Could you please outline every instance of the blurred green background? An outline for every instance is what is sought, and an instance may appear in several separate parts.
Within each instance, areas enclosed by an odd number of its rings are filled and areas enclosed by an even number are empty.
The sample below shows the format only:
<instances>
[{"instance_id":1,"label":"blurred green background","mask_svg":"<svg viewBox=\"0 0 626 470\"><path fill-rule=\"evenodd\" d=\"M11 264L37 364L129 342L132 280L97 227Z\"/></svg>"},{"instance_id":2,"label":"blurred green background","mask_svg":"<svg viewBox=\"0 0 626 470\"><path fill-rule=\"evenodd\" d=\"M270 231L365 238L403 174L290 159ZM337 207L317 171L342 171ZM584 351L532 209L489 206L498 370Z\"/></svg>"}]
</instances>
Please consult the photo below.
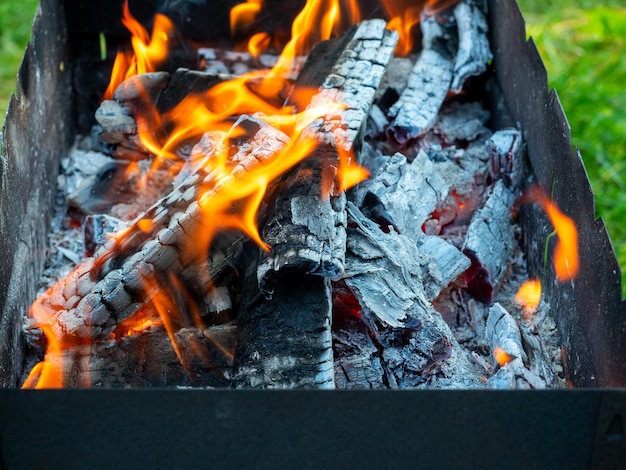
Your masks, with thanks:
<instances>
[{"instance_id":1,"label":"blurred green background","mask_svg":"<svg viewBox=\"0 0 626 470\"><path fill-rule=\"evenodd\" d=\"M557 90L571 125L574 145L580 148L596 195L597 214L603 217L610 233L623 272L626 272L626 205L626 7L623 0L518 0L527 22L527 32L534 37L548 70L550 85ZM0 0L0 116L4 116L9 97L15 88L15 78L26 42L29 38L32 20L38 0Z\"/></svg>"}]
</instances>

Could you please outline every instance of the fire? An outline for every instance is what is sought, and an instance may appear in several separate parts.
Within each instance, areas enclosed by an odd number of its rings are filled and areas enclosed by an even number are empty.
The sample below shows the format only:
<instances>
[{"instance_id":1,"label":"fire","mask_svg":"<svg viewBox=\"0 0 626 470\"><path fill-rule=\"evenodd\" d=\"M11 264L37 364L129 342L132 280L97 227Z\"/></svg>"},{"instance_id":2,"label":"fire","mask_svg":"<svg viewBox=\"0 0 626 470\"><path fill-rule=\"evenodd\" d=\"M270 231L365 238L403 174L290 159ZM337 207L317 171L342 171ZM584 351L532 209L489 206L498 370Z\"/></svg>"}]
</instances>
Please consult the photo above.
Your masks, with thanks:
<instances>
[{"instance_id":1,"label":"fire","mask_svg":"<svg viewBox=\"0 0 626 470\"><path fill-rule=\"evenodd\" d=\"M248 0L244 3L241 3L232 7L230 11L230 25L231 35L237 35L242 30L248 27L253 23L264 6L264 0Z\"/></svg>"},{"instance_id":2,"label":"fire","mask_svg":"<svg viewBox=\"0 0 626 470\"><path fill-rule=\"evenodd\" d=\"M516 358L505 351L499 346L495 346L493 353L494 358L500 367L501 367L511 362Z\"/></svg>"},{"instance_id":3,"label":"fire","mask_svg":"<svg viewBox=\"0 0 626 470\"><path fill-rule=\"evenodd\" d=\"M527 321L531 315L536 311L541 301L542 290L540 279L533 279L525 282L520 287L514 298L514 302L521 307L525 317Z\"/></svg>"},{"instance_id":4,"label":"fire","mask_svg":"<svg viewBox=\"0 0 626 470\"><path fill-rule=\"evenodd\" d=\"M566 282L575 278L579 271L578 238L578 232L575 224L573 220L561 212L555 202L549 199L539 187L533 187L526 195L527 199L538 203L546 213L554 227L557 238L557 243L554 250L553 261L556 277L559 282Z\"/></svg>"},{"instance_id":5,"label":"fire","mask_svg":"<svg viewBox=\"0 0 626 470\"><path fill-rule=\"evenodd\" d=\"M169 38L174 29L172 22L167 16L160 14L155 15L153 29L151 37L143 26L134 18L130 12L127 0L123 6L122 24L132 33L131 44L133 52L123 51L118 52L115 59L109 85L102 99L111 99L116 88L126 79L134 75L156 71L161 64L167 58Z\"/></svg>"},{"instance_id":6,"label":"fire","mask_svg":"<svg viewBox=\"0 0 626 470\"><path fill-rule=\"evenodd\" d=\"M388 25L388 29L397 31L399 35L399 39L396 49L395 54L399 56L406 56L413 51L415 39L413 31L414 27L419 23L423 15L430 15L456 4L460 0L380 0L386 15L389 20Z\"/></svg>"}]
</instances>

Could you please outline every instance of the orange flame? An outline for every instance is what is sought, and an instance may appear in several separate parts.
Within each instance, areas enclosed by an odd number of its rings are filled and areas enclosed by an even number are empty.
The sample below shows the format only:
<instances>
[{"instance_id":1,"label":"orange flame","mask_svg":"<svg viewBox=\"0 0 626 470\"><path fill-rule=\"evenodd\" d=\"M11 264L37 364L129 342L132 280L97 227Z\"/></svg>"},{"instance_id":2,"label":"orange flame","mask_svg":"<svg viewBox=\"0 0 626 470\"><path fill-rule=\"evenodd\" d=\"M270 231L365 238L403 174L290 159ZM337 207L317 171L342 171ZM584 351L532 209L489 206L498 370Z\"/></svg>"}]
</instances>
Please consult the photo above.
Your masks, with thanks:
<instances>
[{"instance_id":1,"label":"orange flame","mask_svg":"<svg viewBox=\"0 0 626 470\"><path fill-rule=\"evenodd\" d=\"M494 347L493 355L494 357L499 366L501 367L511 362L516 358L505 351L499 346Z\"/></svg>"},{"instance_id":2,"label":"orange flame","mask_svg":"<svg viewBox=\"0 0 626 470\"><path fill-rule=\"evenodd\" d=\"M532 279L523 283L520 287L514 298L515 303L522 307L523 311L531 313L537 309L540 304L542 292L541 283L539 279Z\"/></svg>"},{"instance_id":3,"label":"orange flame","mask_svg":"<svg viewBox=\"0 0 626 470\"><path fill-rule=\"evenodd\" d=\"M529 199L538 203L546 213L555 229L556 235L558 240L554 250L553 264L555 271L558 282L566 282L575 278L579 271L578 238L578 232L575 224L573 220L561 212L555 202L549 199L539 187L534 187L529 190L527 196Z\"/></svg>"},{"instance_id":4,"label":"orange flame","mask_svg":"<svg viewBox=\"0 0 626 470\"><path fill-rule=\"evenodd\" d=\"M206 165L205 172L211 176L211 182L202 187L205 192L197 196L197 206L202 215L193 244L184 247L181 256L187 260L204 259L217 232L229 229L239 229L264 249L269 249L260 236L256 220L260 204L271 182L310 155L319 144L317 134L308 130L314 122L338 115L346 107L340 103L312 99L318 90L294 89L289 78L299 57L308 52L314 43L340 33L344 23L339 13L347 9L350 23L360 20L356 1L350 0L347 7L336 0L309 1L294 23L294 37L281 56L276 67L270 71L252 72L218 84L203 93L190 94L171 110L160 115L146 93L141 107L143 115L136 115L138 136L145 148L155 155L154 166L168 168L175 173L182 166L170 164L180 159L175 151L184 143L196 140L209 131L223 139L205 156L194 156L194 160ZM145 301L153 306L158 315L136 314L119 325L115 335L134 335L154 325L163 325L183 366L185 358L176 338L176 332L180 325L203 327L196 304L184 298L186 290L181 280L172 275L166 280L146 279ZM116 69L107 93L112 94L120 81L137 73L144 73L164 59L171 22L165 18L156 19L151 41L143 27L133 20L126 3L124 9L124 24L133 34L132 42L136 57L120 54L118 65L125 65L122 73ZM45 359L33 369L23 387L60 387L64 385L61 358L66 338L55 337L55 290L60 284L53 287L31 307L31 314L48 339ZM267 158L257 159L246 165L245 171L235 171L240 163L232 160L227 141L246 132L242 129L233 128L233 122L243 114L253 115L286 134L289 138L283 147ZM326 194L330 194L334 188L343 191L367 177L367 171L356 164L352 153L337 145L339 159L336 178L329 186ZM140 232L151 233L155 223L149 218L140 218L111 237L112 250L119 252ZM96 259L87 260L95 266L104 264L110 255L106 253ZM76 282L80 274L76 269L64 283ZM246 4L249 13L262 5L261 1ZM283 106L287 95L291 105Z\"/></svg>"},{"instance_id":5,"label":"orange flame","mask_svg":"<svg viewBox=\"0 0 626 470\"><path fill-rule=\"evenodd\" d=\"M399 35L399 39L396 47L395 54L399 56L406 56L413 51L414 47L415 37L413 31L414 27L420 22L423 15L432 15L457 3L460 0L381 0L382 6L388 19L388 29L396 31Z\"/></svg>"},{"instance_id":6,"label":"orange flame","mask_svg":"<svg viewBox=\"0 0 626 470\"><path fill-rule=\"evenodd\" d=\"M242 30L249 27L256 19L257 16L264 6L264 0L248 0L244 3L241 3L232 7L230 11L230 27L231 35L235 36Z\"/></svg>"},{"instance_id":7,"label":"orange flame","mask_svg":"<svg viewBox=\"0 0 626 470\"><path fill-rule=\"evenodd\" d=\"M302 57L308 54L315 44L339 35L347 27L360 21L361 16L357 0L348 0L343 9L341 0L307 0L306 4L302 10L296 17L292 25L292 35L290 40L284 48L279 60L272 70L270 77L286 77L299 70L302 63ZM347 10L345 15L342 15L343 10Z\"/></svg>"},{"instance_id":8,"label":"orange flame","mask_svg":"<svg viewBox=\"0 0 626 470\"><path fill-rule=\"evenodd\" d=\"M153 29L151 37L143 26L129 12L128 0L124 0L122 22L132 34L131 40L132 52L119 51L116 56L112 70L110 82L102 99L111 99L117 87L126 79L134 75L156 71L163 61L167 58L169 37L174 30L173 24L167 16L160 14L155 15Z\"/></svg>"}]
</instances>

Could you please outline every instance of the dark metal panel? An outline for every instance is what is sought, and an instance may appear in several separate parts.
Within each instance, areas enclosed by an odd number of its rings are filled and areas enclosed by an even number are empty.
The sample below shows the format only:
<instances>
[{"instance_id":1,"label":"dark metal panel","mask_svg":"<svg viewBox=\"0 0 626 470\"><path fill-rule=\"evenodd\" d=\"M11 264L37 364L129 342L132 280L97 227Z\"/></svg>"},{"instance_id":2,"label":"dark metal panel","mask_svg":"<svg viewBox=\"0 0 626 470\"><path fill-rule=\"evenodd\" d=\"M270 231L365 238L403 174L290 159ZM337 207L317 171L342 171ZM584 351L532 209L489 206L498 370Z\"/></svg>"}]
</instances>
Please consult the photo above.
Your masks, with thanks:
<instances>
[{"instance_id":1,"label":"dark metal panel","mask_svg":"<svg viewBox=\"0 0 626 470\"><path fill-rule=\"evenodd\" d=\"M546 70L532 38L527 41L524 21L515 0L490 0L490 19L492 42L494 46L494 67L511 113L523 131L533 172L539 184L547 194L551 194L561 210L574 220L579 230L580 273L574 281L561 284L557 282L552 268L544 269L543 247L552 228L546 218L534 213L532 218L525 218L529 261L537 273L545 273L544 284L547 298L556 314L572 379L577 386L626 386L626 307L621 300L621 276L610 240L602 222L596 220L593 193L580 154L572 148L570 127L556 92L548 91Z\"/></svg>"},{"instance_id":2,"label":"dark metal panel","mask_svg":"<svg viewBox=\"0 0 626 470\"><path fill-rule=\"evenodd\" d=\"M28 45L18 74L16 95L11 98L3 132L2 157L0 163L0 288L0 387L15 386L21 365L22 351L19 331L24 308L34 299L44 261L43 252L46 248L52 202L55 195L59 157L69 146L74 134L71 117L73 104L70 82L69 61L66 48L66 34L63 10L55 0L45 0L40 3L33 26L33 41Z\"/></svg>"},{"instance_id":3,"label":"dark metal panel","mask_svg":"<svg viewBox=\"0 0 626 470\"><path fill-rule=\"evenodd\" d=\"M357 391L353 392L295 391L140 390L38 391L0 390L0 445L3 463L7 469L36 468L61 469L86 468L470 468L587 468L594 457L595 436L605 439L607 426L616 414L626 415L623 391L553 391L549 392L423 391ZM623 452L625 443L613 425L609 433L613 455Z\"/></svg>"}]
</instances>

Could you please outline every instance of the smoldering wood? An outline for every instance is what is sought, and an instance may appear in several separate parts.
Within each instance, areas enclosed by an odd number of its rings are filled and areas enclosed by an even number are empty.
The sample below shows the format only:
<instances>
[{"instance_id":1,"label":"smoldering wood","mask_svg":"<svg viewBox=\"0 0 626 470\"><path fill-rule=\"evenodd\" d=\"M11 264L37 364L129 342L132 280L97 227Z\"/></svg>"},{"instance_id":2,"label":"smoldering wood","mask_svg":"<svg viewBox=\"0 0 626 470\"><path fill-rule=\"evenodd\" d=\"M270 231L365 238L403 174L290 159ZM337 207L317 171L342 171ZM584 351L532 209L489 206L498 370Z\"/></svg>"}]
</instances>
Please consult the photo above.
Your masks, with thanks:
<instances>
[{"instance_id":1,"label":"smoldering wood","mask_svg":"<svg viewBox=\"0 0 626 470\"><path fill-rule=\"evenodd\" d=\"M272 298L268 299L260 291L252 268L243 281L242 304L237 316L237 324L240 331L235 357L236 370L233 381L237 388L289 389L294 388L316 388L327 389L334 388L333 353L332 349L331 324L332 315L330 282L328 278L289 271L281 273L281 281L277 284Z\"/></svg>"},{"instance_id":2,"label":"smoldering wood","mask_svg":"<svg viewBox=\"0 0 626 470\"><path fill-rule=\"evenodd\" d=\"M411 142L425 133L435 124L439 110L449 91L454 71L454 59L448 43L446 27L441 25L438 21L438 14L422 19L420 26L423 34L422 45L422 50L409 76L407 88L403 90L398 100L389 110L388 115L392 120L387 131L387 136L391 144L399 149L407 147Z\"/></svg>"},{"instance_id":3,"label":"smoldering wood","mask_svg":"<svg viewBox=\"0 0 626 470\"><path fill-rule=\"evenodd\" d=\"M421 387L427 384L432 388L453 387L481 387L479 379L446 323L427 300L422 281L417 248L411 240L392 231L385 233L374 223L363 216L353 204L348 203L348 214L357 227L349 229L346 273L343 279L359 301L362 308L362 318L368 326L380 350L385 379L391 388Z\"/></svg>"},{"instance_id":4,"label":"smoldering wood","mask_svg":"<svg viewBox=\"0 0 626 470\"><path fill-rule=\"evenodd\" d=\"M511 212L516 195L502 180L498 180L489 190L485 197L485 201L483 205L474 215L468 229L462 251L469 256L472 261L472 267L468 275L468 291L477 298L487 303L491 301L494 287L502 280L515 243Z\"/></svg>"},{"instance_id":5,"label":"smoldering wood","mask_svg":"<svg viewBox=\"0 0 626 470\"><path fill-rule=\"evenodd\" d=\"M194 273L198 261L209 254L196 251L197 241L203 227L204 216L197 199L201 197L206 198L219 191L224 180L215 181L203 164L199 164L192 173L167 196L163 198L131 225L133 229L127 235L111 239L91 258L82 263L65 279L37 300L38 308L43 308L50 312L61 335L77 336L83 338L104 338L114 330L117 323L133 315L145 301L149 300L168 285L170 276L185 278L187 269ZM240 163L233 170L231 179L246 171L245 166L269 158L286 145L289 137L256 118L242 116L234 126L249 123L254 130L249 147L244 145L232 160ZM238 254L242 244L234 245L214 259L222 263L210 263L208 276L215 278ZM141 220L150 221L149 227L142 230L139 226ZM211 159L212 153L205 158Z\"/></svg>"},{"instance_id":6,"label":"smoldering wood","mask_svg":"<svg viewBox=\"0 0 626 470\"><path fill-rule=\"evenodd\" d=\"M450 87L451 91L457 93L461 91L466 80L470 77L479 75L486 71L488 65L493 57L487 35L488 27L486 18L487 4L485 0L461 0L454 9L454 16L456 20L458 31L458 46L454 63L454 75Z\"/></svg>"},{"instance_id":7,"label":"smoldering wood","mask_svg":"<svg viewBox=\"0 0 626 470\"><path fill-rule=\"evenodd\" d=\"M542 389L546 387L545 381L538 375L527 367L529 360L523 347L521 333L517 322L509 312L499 303L496 303L490 308L485 331L493 352L497 346L510 357L510 361L500 367L493 376L489 378L488 384L491 388L502 389L529 388Z\"/></svg>"},{"instance_id":8,"label":"smoldering wood","mask_svg":"<svg viewBox=\"0 0 626 470\"><path fill-rule=\"evenodd\" d=\"M525 150L525 144L521 132L513 127L496 131L486 142L490 165L489 174L494 179L503 178L508 185L516 188L520 187L522 176L523 178L523 154Z\"/></svg>"},{"instance_id":9,"label":"smoldering wood","mask_svg":"<svg viewBox=\"0 0 626 470\"><path fill-rule=\"evenodd\" d=\"M344 270L345 234L345 195L335 189L340 151L349 152L359 148L367 115L376 91L397 41L397 34L385 29L385 22L381 20L370 20L363 22L338 39L324 42L314 48L296 82L296 87L319 88L319 93L312 98L308 108L337 101L344 104L345 108L310 126L304 133L314 136L320 143L319 148L284 176L276 186L276 194L268 211L267 221L262 230L262 238L273 248L268 252L262 252L257 272L260 288L270 296L273 289L272 277L282 270L291 269L336 278L340 277Z\"/></svg>"},{"instance_id":10,"label":"smoldering wood","mask_svg":"<svg viewBox=\"0 0 626 470\"><path fill-rule=\"evenodd\" d=\"M174 333L174 344L163 326L154 326L144 331L114 339L87 344L70 346L57 353L47 353L46 360L61 367L64 386L68 388L79 388L94 387L109 388L181 386L214 388L229 386L229 381L225 377L232 365L232 350L234 343L235 326L232 325L208 328L203 330L193 327L182 328Z\"/></svg>"},{"instance_id":11,"label":"smoldering wood","mask_svg":"<svg viewBox=\"0 0 626 470\"><path fill-rule=\"evenodd\" d=\"M490 136L492 132L486 127L487 122L490 117L490 113L478 102L472 102L462 103L458 101L453 101L443 105L440 111L437 121L433 127L433 132L437 135L441 137L446 144L461 144L464 142L473 142L480 138L484 138Z\"/></svg>"},{"instance_id":12,"label":"smoldering wood","mask_svg":"<svg viewBox=\"0 0 626 470\"><path fill-rule=\"evenodd\" d=\"M197 50L197 60L199 69L206 73L213 74L224 74L241 75L253 70L272 68L277 62L279 57L277 54L265 53L260 54L255 58L249 52L243 51L233 51L228 49L224 49L209 47L204 47Z\"/></svg>"},{"instance_id":13,"label":"smoldering wood","mask_svg":"<svg viewBox=\"0 0 626 470\"><path fill-rule=\"evenodd\" d=\"M118 227L123 226L123 221L105 214L100 214L96 215L88 215L83 223L84 231L84 236L85 256L91 256L108 241L110 235L117 231Z\"/></svg>"}]
</instances>

